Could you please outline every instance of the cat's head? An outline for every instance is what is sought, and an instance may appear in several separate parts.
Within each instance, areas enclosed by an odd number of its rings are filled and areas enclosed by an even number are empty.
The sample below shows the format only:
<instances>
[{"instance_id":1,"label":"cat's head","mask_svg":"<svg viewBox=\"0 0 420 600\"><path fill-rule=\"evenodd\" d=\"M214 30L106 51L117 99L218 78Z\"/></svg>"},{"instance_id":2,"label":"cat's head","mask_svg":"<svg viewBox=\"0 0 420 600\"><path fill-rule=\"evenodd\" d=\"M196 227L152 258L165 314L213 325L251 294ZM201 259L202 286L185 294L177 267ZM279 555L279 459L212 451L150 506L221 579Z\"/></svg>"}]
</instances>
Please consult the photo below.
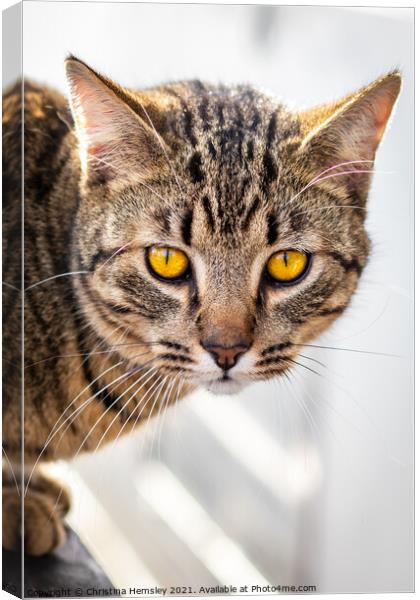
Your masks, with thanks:
<instances>
[{"instance_id":1,"label":"cat's head","mask_svg":"<svg viewBox=\"0 0 420 600\"><path fill-rule=\"evenodd\" d=\"M230 87L206 85L198 81L176 83L140 92L127 91L72 57L66 62L81 168L81 202L75 230L75 244L83 267L93 271L77 285L84 311L98 334L136 364L151 363L167 374L179 374L193 384L219 392L234 392L246 383L279 375L292 366L302 346L326 329L349 304L368 256L369 242L364 226L367 198L375 154L400 89L401 76L395 71L337 102L301 112L290 111L273 98L248 86Z\"/></svg>"}]
</instances>

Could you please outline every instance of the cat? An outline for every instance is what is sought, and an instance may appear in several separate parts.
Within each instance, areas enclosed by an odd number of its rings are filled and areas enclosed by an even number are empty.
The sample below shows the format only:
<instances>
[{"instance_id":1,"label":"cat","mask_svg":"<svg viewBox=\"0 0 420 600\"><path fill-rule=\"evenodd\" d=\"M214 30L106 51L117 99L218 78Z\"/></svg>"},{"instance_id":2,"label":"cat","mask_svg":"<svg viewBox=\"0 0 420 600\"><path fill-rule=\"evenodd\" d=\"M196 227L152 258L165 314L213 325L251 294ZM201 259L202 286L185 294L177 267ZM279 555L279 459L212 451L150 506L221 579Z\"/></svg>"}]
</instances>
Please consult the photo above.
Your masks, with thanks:
<instances>
[{"instance_id":1,"label":"cat","mask_svg":"<svg viewBox=\"0 0 420 600\"><path fill-rule=\"evenodd\" d=\"M338 101L302 111L290 110L273 97L246 85L232 86L212 85L196 80L168 84L142 91L124 89L74 56L65 60L70 103L61 94L26 79L24 87L24 416L19 413L22 388L21 355L21 84L5 93L3 107L5 270L4 330L5 366L3 421L4 436L3 545L10 549L19 547L22 531L17 480L22 477L25 496L24 551L35 556L49 553L66 539L63 518L70 505L68 493L40 472L43 461L72 458L82 451L92 451L137 426L199 385L215 393L237 393L245 384L280 376L294 365L301 349L327 328L348 307L369 256L369 240L364 223L375 154L400 91L401 75L396 70ZM20 472L21 426L24 433L24 473Z\"/></svg>"}]
</instances>

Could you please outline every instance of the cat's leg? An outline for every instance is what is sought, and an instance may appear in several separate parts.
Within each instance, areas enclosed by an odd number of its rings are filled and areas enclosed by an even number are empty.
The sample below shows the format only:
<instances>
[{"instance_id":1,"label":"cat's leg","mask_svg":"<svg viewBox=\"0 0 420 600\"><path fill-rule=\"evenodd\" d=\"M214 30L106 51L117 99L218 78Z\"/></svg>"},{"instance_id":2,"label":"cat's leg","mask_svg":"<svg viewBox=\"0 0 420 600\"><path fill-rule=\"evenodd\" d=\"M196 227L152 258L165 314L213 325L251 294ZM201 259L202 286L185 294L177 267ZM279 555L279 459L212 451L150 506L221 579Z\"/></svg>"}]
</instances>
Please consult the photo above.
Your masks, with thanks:
<instances>
[{"instance_id":1,"label":"cat's leg","mask_svg":"<svg viewBox=\"0 0 420 600\"><path fill-rule=\"evenodd\" d=\"M26 492L20 489L20 475L16 477L18 484L11 476L7 469L3 469L3 492L2 496L3 508L3 546L10 550L19 550L21 546L22 526L22 495L24 495L24 513L23 524L25 553L37 556L47 554L62 544L66 537L63 519L70 507L70 500L69 493L57 483L40 472L36 470L32 476Z\"/></svg>"}]
</instances>

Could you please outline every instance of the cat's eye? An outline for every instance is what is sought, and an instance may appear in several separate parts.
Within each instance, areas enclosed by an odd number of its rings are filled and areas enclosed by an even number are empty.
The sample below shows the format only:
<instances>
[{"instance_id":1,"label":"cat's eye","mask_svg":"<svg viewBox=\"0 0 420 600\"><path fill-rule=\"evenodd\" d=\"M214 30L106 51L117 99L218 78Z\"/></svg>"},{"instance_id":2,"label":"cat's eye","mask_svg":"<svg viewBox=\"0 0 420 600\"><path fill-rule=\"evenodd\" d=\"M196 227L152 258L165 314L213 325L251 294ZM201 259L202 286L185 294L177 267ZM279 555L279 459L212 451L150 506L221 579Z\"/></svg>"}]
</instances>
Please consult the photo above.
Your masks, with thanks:
<instances>
[{"instance_id":1,"label":"cat's eye","mask_svg":"<svg viewBox=\"0 0 420 600\"><path fill-rule=\"evenodd\" d=\"M160 246L152 246L147 249L146 254L148 264L152 273L163 279L175 281L186 278L189 274L190 270L190 265L189 260L184 252L176 248Z\"/></svg>"},{"instance_id":2,"label":"cat's eye","mask_svg":"<svg viewBox=\"0 0 420 600\"><path fill-rule=\"evenodd\" d=\"M291 285L301 280L308 271L310 260L310 256L303 252L296 250L288 249L273 254L267 262L266 269L268 276L275 282L285 285Z\"/></svg>"}]
</instances>

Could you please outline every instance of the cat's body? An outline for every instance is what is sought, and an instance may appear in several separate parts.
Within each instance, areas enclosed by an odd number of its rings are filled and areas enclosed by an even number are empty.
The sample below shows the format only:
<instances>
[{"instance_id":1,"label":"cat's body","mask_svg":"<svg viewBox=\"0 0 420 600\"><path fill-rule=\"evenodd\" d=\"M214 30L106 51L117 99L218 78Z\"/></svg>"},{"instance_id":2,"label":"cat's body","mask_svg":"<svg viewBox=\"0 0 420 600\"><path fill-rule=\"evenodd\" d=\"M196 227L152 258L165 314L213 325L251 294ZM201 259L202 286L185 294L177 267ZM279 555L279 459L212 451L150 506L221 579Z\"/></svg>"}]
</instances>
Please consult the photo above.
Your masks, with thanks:
<instances>
[{"instance_id":1,"label":"cat's body","mask_svg":"<svg viewBox=\"0 0 420 600\"><path fill-rule=\"evenodd\" d=\"M79 199L80 166L77 157L77 143L74 133L68 129L72 126L72 118L65 98L44 87L25 82L25 286L27 290L25 296L25 461L30 464L39 454L58 419L79 393L86 388L59 423L69 416L106 383L106 374L100 385L93 381L100 373L121 360L117 351L110 356L103 353L110 347L87 326L71 276L54 279L32 289L31 285L57 274L83 270L73 238ZM85 434L98 418L97 404L108 402L105 393L98 395L98 402L87 406L69 426L67 422L42 452L43 459L70 457L76 452ZM15 399L12 394L5 394L4 411L5 447L10 459L17 459L20 452L19 440L7 436L15 421ZM86 442L86 449L94 447L115 414L111 412L99 424ZM18 94L14 94L14 105L9 108L15 112L11 124L19 118L21 107ZM19 323L19 316L11 314L7 321L5 331L7 337L9 323ZM117 368L109 376L110 382L127 370ZM6 161L19 160L19 156L11 157L7 147L7 128L6 124ZM20 266L17 262L14 272L19 273ZM95 350L101 354L87 355Z\"/></svg>"},{"instance_id":2,"label":"cat's body","mask_svg":"<svg viewBox=\"0 0 420 600\"><path fill-rule=\"evenodd\" d=\"M190 82L173 84L142 92L127 92L74 59L67 62L73 109L71 113L64 97L44 87L26 81L24 99L25 295L24 448L28 473L43 460L69 458L83 450L93 450L176 401L192 387L202 385L216 392L232 393L250 381L277 376L292 365L302 346L321 332L347 307L368 257L368 239L364 228L365 204L374 154L400 86L399 74L390 75L338 103L302 113L289 112L275 100L247 86L233 88ZM25 533L27 551L40 555L54 547L64 538L60 520L68 501L53 503L58 491L52 482L48 488L35 469L28 487ZM19 237L19 201L21 149L18 140L21 109L20 89L15 87L4 97L4 156L6 182L7 240L10 249ZM4 385L4 446L11 462L20 463L20 376L15 366ZM20 361L20 310L18 292L7 286L5 297L8 308L4 341L9 362L15 365ZM181 265L184 270L175 277L155 273L153 251L166 250L166 267ZM16 250L6 265L10 283L19 289L20 255ZM46 535L42 527L40 502L56 514ZM288 259L294 257L304 265L296 277L287 279ZM289 249L282 263L280 281L270 259ZM6 531L6 546L17 544L16 520ZM6 486L6 508L11 511L17 500ZM323 171L325 179L313 185L313 179Z\"/></svg>"}]
</instances>

